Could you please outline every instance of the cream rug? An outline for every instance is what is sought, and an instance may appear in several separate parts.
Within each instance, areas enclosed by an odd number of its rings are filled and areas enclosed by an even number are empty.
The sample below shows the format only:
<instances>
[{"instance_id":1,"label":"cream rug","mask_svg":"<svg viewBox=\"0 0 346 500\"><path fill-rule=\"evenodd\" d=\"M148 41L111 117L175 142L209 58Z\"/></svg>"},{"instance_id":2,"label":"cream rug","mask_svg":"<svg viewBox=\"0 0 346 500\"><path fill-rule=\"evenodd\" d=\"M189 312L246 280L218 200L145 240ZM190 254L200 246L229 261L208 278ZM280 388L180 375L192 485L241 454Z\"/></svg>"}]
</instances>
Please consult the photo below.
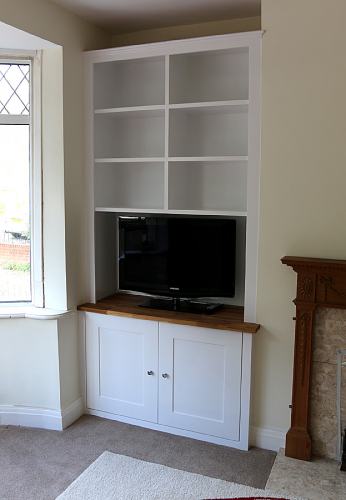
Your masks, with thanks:
<instances>
[{"instance_id":1,"label":"cream rug","mask_svg":"<svg viewBox=\"0 0 346 500\"><path fill-rule=\"evenodd\" d=\"M197 474L187 472L113 453L106 451L79 476L57 499L62 500L167 500L231 498L253 496L270 496L268 491L261 490Z\"/></svg>"}]
</instances>

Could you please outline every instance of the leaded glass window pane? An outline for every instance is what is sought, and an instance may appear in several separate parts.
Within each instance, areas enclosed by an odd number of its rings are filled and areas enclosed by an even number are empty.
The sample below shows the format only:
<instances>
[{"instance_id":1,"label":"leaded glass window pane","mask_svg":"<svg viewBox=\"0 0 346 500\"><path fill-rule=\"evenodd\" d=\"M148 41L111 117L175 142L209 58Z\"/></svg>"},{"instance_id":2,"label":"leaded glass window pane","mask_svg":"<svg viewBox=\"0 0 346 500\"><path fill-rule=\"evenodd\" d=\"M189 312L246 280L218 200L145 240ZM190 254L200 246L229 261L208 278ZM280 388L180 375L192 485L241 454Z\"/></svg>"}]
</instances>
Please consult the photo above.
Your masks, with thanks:
<instances>
[{"instance_id":1,"label":"leaded glass window pane","mask_svg":"<svg viewBox=\"0 0 346 500\"><path fill-rule=\"evenodd\" d=\"M16 64L0 63L0 114L5 115L29 115L30 105L30 68L29 64Z\"/></svg>"},{"instance_id":2,"label":"leaded glass window pane","mask_svg":"<svg viewBox=\"0 0 346 500\"><path fill-rule=\"evenodd\" d=\"M30 65L25 63L11 63L0 62L0 69L0 302L31 302L31 240L30 213L30 98Z\"/></svg>"}]
</instances>

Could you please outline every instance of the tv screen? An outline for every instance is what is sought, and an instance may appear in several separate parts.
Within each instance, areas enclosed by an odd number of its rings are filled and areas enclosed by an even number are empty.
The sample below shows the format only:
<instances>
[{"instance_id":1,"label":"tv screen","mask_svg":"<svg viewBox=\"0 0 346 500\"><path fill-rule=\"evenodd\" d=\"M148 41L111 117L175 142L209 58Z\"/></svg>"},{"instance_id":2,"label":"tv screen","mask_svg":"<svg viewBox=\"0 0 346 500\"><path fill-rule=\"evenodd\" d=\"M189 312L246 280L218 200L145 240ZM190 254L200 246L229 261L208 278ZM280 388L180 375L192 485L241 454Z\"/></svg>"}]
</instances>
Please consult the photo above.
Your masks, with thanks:
<instances>
[{"instance_id":1,"label":"tv screen","mask_svg":"<svg viewBox=\"0 0 346 500\"><path fill-rule=\"evenodd\" d=\"M236 221L227 219L140 216L132 217L119 217L119 290L144 292L148 294L188 298L193 297L233 297L235 292L235 260L236 238Z\"/></svg>"}]
</instances>

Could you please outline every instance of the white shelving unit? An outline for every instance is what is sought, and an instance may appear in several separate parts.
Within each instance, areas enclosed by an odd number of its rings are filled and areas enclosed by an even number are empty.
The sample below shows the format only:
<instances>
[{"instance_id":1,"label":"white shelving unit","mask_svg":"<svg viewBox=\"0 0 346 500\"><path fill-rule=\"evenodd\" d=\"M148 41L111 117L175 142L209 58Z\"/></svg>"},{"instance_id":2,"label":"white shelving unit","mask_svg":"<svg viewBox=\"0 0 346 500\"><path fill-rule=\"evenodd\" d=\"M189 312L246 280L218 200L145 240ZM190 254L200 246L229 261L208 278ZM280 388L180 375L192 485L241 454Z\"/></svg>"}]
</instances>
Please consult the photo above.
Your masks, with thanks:
<instances>
[{"instance_id":1,"label":"white shelving unit","mask_svg":"<svg viewBox=\"0 0 346 500\"><path fill-rule=\"evenodd\" d=\"M246 238L241 238L237 252L240 256L237 304L245 304L246 320L255 320L258 213L258 178L260 150L260 113L259 106L260 84L260 32L252 32L111 49L87 52L88 155L90 168L90 213L92 222L91 255L93 273L91 287L94 301L112 288L112 284L104 282L106 274L102 268L102 260L109 263L111 258L102 251L102 258L98 255L100 230L110 231L115 218L108 214L129 213L151 213L222 216L236 217L239 221Z\"/></svg>"}]
</instances>

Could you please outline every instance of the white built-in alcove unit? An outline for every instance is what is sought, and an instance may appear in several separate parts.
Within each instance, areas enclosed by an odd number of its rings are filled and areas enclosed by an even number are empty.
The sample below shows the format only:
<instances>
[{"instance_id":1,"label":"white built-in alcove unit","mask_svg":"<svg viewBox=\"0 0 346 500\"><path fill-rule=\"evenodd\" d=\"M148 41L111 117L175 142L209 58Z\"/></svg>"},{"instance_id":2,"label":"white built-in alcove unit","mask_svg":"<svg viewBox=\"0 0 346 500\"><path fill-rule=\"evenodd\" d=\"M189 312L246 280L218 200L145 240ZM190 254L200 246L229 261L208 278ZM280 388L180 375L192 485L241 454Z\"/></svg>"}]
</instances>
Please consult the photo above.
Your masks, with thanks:
<instances>
[{"instance_id":1,"label":"white built-in alcove unit","mask_svg":"<svg viewBox=\"0 0 346 500\"><path fill-rule=\"evenodd\" d=\"M86 412L103 417L248 450L249 429L252 333L258 330L255 319L257 267L260 142L260 67L261 33L252 32L109 49L86 53L87 113L87 156L90 185L90 303L81 306L82 362L84 371ZM227 308L240 313L240 322L210 322L190 318L190 324L182 317L158 317L154 310L145 315L130 308L119 310L113 305L109 310L99 301L118 292L117 259L117 220L123 214L152 214L221 217L237 220L235 297L219 301L245 308Z\"/></svg>"},{"instance_id":2,"label":"white built-in alcove unit","mask_svg":"<svg viewBox=\"0 0 346 500\"><path fill-rule=\"evenodd\" d=\"M119 214L170 214L231 217L237 220L237 269L235 298L226 300L229 304L244 305L246 321L255 321L256 280L258 228L260 138L260 32L245 33L217 36L100 50L86 53L88 148L87 155L90 173L91 273L91 302L115 292L117 288L116 247L116 219Z\"/></svg>"}]
</instances>

